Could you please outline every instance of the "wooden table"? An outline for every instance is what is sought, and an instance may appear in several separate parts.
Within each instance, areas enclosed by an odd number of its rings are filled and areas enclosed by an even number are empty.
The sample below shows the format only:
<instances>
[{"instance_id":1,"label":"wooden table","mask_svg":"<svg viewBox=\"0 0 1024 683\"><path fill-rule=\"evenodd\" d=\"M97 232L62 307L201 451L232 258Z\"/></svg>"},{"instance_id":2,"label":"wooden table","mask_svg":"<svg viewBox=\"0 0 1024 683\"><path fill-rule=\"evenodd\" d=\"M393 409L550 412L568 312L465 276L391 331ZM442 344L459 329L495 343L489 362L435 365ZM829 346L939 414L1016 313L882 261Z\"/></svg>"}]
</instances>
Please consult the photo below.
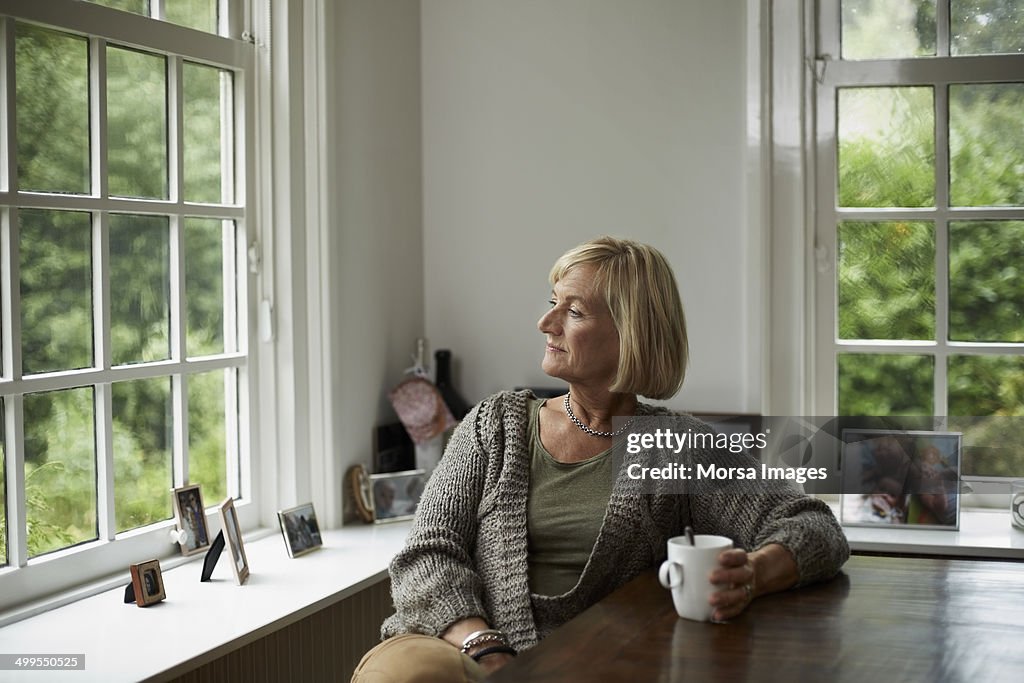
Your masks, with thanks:
<instances>
[{"instance_id":1,"label":"wooden table","mask_svg":"<svg viewBox=\"0 0 1024 683\"><path fill-rule=\"evenodd\" d=\"M757 599L744 614L725 625L693 622L676 617L668 591L659 585L653 571L641 575L560 628L490 678L494 683L529 682L563 683L617 681L854 681L858 683L887 683L907 681L1024 681L1024 564L987 561L854 556L835 580Z\"/></svg>"}]
</instances>

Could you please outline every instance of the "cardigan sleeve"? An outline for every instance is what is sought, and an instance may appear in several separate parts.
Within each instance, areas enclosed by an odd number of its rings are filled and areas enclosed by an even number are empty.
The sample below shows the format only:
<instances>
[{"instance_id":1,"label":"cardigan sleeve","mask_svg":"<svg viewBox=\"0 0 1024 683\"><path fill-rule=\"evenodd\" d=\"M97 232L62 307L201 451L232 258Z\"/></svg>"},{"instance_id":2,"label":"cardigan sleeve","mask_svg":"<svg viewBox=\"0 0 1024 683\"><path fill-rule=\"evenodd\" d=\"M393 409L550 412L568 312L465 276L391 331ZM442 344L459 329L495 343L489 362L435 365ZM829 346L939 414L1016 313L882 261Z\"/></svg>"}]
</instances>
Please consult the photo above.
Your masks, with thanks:
<instances>
[{"instance_id":1,"label":"cardigan sleeve","mask_svg":"<svg viewBox=\"0 0 1024 683\"><path fill-rule=\"evenodd\" d=\"M729 482L701 482L689 500L689 511L695 531L729 536L738 547L753 551L770 544L780 544L790 552L796 562L799 576L798 586L834 577L849 557L850 551L845 535L827 504L806 494L791 482L756 478ZM759 462L746 453L734 454L723 448L692 452L694 462L715 464L724 467L759 467Z\"/></svg>"},{"instance_id":2,"label":"cardigan sleeve","mask_svg":"<svg viewBox=\"0 0 1024 683\"><path fill-rule=\"evenodd\" d=\"M478 514L486 472L487 462L481 431L492 414L485 403L473 408L455 430L438 465L426 485L404 547L390 562L391 591L396 613L385 621L382 627L382 639L408 632L439 636L453 623L468 617L488 618L483 601L483 586L473 564L473 547L477 534Z\"/></svg>"}]
</instances>

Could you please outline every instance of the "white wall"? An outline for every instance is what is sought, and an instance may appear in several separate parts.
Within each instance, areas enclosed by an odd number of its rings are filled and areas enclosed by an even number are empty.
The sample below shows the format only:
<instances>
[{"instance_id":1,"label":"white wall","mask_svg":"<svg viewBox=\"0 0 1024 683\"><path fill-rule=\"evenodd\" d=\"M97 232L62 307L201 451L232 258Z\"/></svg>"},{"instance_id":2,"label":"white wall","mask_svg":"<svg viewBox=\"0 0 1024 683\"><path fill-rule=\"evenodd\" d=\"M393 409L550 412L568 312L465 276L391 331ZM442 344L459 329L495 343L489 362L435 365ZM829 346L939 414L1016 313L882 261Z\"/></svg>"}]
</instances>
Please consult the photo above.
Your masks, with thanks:
<instances>
[{"instance_id":1,"label":"white wall","mask_svg":"<svg viewBox=\"0 0 1024 683\"><path fill-rule=\"evenodd\" d=\"M426 333L432 348L450 347L456 355L456 382L467 398L475 401L500 388L547 382L539 367L543 339L534 326L548 300L547 270L560 252L596 234L610 233L651 242L666 252L680 279L690 327L693 362L685 389L670 405L700 410L757 411L760 391L759 249L747 199L746 3L655 0L429 0L346 0L324 4L326 115L322 144L327 152L326 247L329 251L330 338L334 349L330 371L334 456L328 489L341 489L340 476L351 463L370 463L372 426L395 418L385 394L402 376L416 337Z\"/></svg>"},{"instance_id":2,"label":"white wall","mask_svg":"<svg viewBox=\"0 0 1024 683\"><path fill-rule=\"evenodd\" d=\"M348 0L326 3L329 47L327 71L327 134L322 143L330 153L328 168L328 224L332 269L328 276L333 318L332 415L339 452L335 454L338 466L332 485L341 488L341 476L351 463L371 463L372 427L396 418L386 398L387 390L401 379L403 369L409 366L414 340L424 332L421 188L420 33L418 0L389 0L385 2Z\"/></svg>"},{"instance_id":3,"label":"white wall","mask_svg":"<svg viewBox=\"0 0 1024 683\"><path fill-rule=\"evenodd\" d=\"M686 386L669 405L698 410L746 411L760 410L760 253L744 183L752 161L747 156L746 2L742 0L431 0L422 3L423 233L426 332L432 347L450 347L457 358L456 383L470 401L518 384L543 385L547 379L539 368L544 341L534 324L545 308L550 288L545 278L552 262L570 246L603 233L638 239L659 247L673 264L683 295L691 341L692 363Z\"/></svg>"}]
</instances>

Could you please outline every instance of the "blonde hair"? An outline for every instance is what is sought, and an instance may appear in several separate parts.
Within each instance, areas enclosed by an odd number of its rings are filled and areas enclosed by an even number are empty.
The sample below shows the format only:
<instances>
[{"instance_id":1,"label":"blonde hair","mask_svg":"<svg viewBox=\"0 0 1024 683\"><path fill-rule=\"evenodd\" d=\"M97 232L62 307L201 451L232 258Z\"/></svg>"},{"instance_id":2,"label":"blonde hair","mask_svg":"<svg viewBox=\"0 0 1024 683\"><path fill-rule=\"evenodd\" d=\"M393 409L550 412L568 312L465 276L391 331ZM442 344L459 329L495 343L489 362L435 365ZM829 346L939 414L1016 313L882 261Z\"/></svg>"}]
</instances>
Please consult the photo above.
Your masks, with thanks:
<instances>
[{"instance_id":1,"label":"blonde hair","mask_svg":"<svg viewBox=\"0 0 1024 683\"><path fill-rule=\"evenodd\" d=\"M602 236L570 249L556 261L548 277L553 286L572 269L583 264L594 267L598 289L603 295L619 335L619 357L617 373L610 388L612 392L635 393L653 399L666 399L676 394L683 383L688 363L688 345L684 312L673 271L664 256L656 248L634 241Z\"/></svg>"}]
</instances>

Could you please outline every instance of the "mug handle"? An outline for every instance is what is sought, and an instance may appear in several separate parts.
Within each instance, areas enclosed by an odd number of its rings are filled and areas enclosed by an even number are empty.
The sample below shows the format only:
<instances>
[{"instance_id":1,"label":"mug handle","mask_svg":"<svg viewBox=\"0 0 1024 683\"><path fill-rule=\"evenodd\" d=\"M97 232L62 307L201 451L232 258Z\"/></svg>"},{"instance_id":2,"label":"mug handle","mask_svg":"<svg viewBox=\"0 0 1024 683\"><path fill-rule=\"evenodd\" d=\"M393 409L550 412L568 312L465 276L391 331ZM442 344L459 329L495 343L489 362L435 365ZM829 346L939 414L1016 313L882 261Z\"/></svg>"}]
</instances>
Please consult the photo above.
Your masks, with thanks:
<instances>
[{"instance_id":1,"label":"mug handle","mask_svg":"<svg viewBox=\"0 0 1024 683\"><path fill-rule=\"evenodd\" d=\"M683 573L683 565L677 562L667 560L662 563L659 569L658 575L659 581L664 588L672 589L681 586L684 580ZM678 580L673 582L672 578L673 570L678 571Z\"/></svg>"}]
</instances>

